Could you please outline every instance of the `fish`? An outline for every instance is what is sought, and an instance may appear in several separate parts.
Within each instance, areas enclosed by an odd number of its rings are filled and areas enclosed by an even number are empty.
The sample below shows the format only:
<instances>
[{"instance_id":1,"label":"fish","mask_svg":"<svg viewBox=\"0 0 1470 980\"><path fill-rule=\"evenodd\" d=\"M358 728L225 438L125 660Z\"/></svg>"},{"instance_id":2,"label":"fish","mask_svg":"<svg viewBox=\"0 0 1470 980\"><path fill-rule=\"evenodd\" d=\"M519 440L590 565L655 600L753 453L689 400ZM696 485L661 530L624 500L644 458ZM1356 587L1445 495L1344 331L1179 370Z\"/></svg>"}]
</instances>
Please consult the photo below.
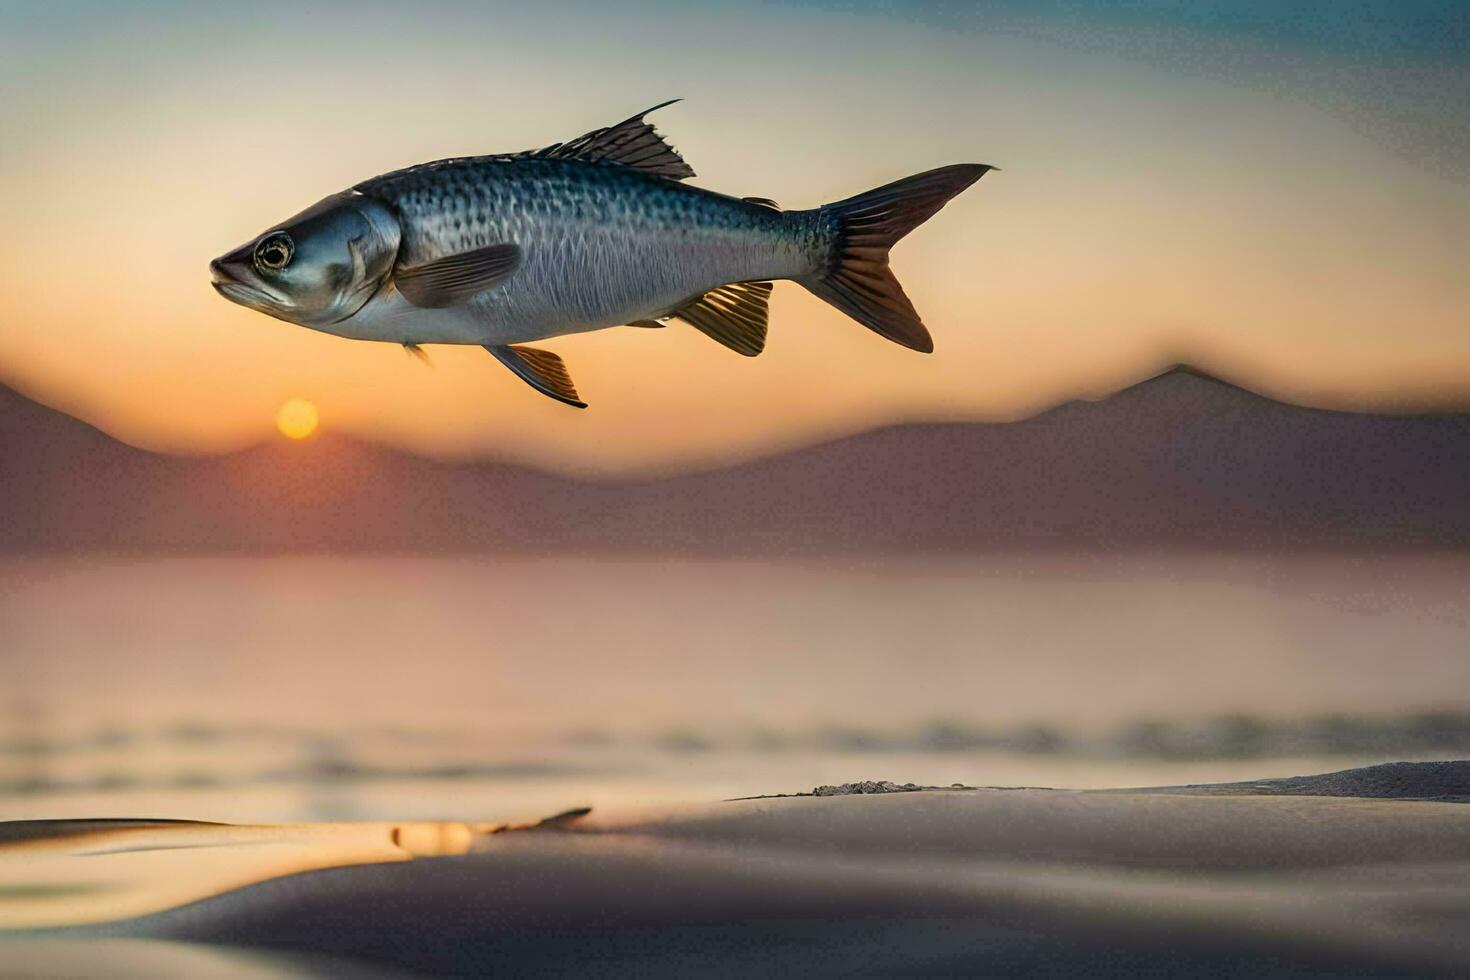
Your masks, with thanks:
<instances>
[{"instance_id":1,"label":"fish","mask_svg":"<svg viewBox=\"0 0 1470 980\"><path fill-rule=\"evenodd\" d=\"M479 345L530 387L569 406L586 408L562 358L532 342L611 327L661 328L677 318L742 356L757 356L765 348L773 281L792 280L874 332L913 351L933 352L931 335L889 267L889 248L994 167L975 163L939 167L815 209L784 210L769 198L731 196L686 183L695 171L645 117L673 100L572 140L529 151L444 159L382 174L325 198L209 263L213 288L225 299L289 323L351 339L397 343L419 356L425 344Z\"/></svg>"}]
</instances>

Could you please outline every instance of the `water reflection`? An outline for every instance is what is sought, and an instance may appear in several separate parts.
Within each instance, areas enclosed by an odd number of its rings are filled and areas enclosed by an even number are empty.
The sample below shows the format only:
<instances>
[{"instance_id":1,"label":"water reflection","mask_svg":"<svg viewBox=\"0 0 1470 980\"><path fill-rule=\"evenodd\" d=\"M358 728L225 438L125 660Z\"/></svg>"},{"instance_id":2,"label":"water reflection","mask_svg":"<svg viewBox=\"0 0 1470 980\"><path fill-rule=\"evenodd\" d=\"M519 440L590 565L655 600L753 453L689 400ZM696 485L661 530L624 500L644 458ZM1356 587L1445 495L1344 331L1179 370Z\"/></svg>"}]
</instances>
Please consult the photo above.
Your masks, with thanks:
<instances>
[{"instance_id":1,"label":"water reflection","mask_svg":"<svg viewBox=\"0 0 1470 980\"><path fill-rule=\"evenodd\" d=\"M562 828L588 814L582 807L529 823L403 822L242 825L181 821L115 820L42 820L0 824L0 930L31 930L115 921L168 909L266 880L306 871L351 865L408 861L416 858L466 854L488 837L505 832Z\"/></svg>"},{"instance_id":2,"label":"water reflection","mask_svg":"<svg viewBox=\"0 0 1470 980\"><path fill-rule=\"evenodd\" d=\"M102 939L0 938L0 960L6 977L65 977L69 980L154 980L160 977L185 977L195 980L295 980L306 978L350 976L359 980L394 980L407 974L361 961L346 962L331 956L154 940L111 938Z\"/></svg>"}]
</instances>

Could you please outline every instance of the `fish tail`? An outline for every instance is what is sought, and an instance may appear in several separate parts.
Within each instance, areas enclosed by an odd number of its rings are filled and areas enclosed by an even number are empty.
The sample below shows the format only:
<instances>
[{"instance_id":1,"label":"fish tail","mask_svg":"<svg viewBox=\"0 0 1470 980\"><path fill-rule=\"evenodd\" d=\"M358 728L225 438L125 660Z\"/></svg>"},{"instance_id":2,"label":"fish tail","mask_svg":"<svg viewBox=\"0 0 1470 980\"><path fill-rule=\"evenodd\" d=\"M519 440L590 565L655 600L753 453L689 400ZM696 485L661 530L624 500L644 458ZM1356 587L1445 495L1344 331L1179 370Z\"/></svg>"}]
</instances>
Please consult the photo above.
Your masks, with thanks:
<instances>
[{"instance_id":1,"label":"fish tail","mask_svg":"<svg viewBox=\"0 0 1470 980\"><path fill-rule=\"evenodd\" d=\"M927 353L933 350L932 338L889 266L889 248L993 168L985 165L957 164L918 174L818 209L818 214L836 220L836 237L830 264L824 273L797 279L805 288L878 334L905 347Z\"/></svg>"}]
</instances>

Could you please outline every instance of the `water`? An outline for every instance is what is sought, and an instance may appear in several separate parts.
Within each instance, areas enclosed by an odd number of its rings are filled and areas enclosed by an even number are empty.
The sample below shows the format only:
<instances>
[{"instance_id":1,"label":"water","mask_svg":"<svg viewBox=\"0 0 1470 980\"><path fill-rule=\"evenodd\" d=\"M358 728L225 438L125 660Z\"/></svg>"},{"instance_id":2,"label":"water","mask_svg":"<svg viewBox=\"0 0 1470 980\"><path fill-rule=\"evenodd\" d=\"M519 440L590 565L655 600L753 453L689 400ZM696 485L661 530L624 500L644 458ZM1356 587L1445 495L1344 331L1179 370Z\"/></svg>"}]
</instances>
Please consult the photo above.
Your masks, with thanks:
<instances>
[{"instance_id":1,"label":"water","mask_svg":"<svg viewBox=\"0 0 1470 980\"><path fill-rule=\"evenodd\" d=\"M0 563L0 744L0 817L140 815L228 819L520 819L572 805L670 801L795 791L851 779L1077 786L1133 785L1288 775L1397 758L1447 758L1470 750L1470 559L1452 556L1266 558L1164 555L1120 557L999 557L946 561L810 563L366 558L10 559Z\"/></svg>"}]
</instances>

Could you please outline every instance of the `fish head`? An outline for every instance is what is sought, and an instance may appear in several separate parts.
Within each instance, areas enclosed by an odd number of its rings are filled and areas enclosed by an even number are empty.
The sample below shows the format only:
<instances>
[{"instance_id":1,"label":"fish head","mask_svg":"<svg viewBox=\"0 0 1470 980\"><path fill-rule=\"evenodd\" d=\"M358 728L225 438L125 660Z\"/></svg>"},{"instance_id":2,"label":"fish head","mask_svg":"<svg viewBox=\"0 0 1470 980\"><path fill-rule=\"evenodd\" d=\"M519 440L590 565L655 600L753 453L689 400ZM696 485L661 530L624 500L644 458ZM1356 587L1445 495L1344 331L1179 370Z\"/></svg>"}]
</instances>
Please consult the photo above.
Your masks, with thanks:
<instances>
[{"instance_id":1,"label":"fish head","mask_svg":"<svg viewBox=\"0 0 1470 980\"><path fill-rule=\"evenodd\" d=\"M359 312L391 274L401 239L397 218L386 204L352 190L326 198L210 263L213 287L228 300L288 322L325 330Z\"/></svg>"}]
</instances>

